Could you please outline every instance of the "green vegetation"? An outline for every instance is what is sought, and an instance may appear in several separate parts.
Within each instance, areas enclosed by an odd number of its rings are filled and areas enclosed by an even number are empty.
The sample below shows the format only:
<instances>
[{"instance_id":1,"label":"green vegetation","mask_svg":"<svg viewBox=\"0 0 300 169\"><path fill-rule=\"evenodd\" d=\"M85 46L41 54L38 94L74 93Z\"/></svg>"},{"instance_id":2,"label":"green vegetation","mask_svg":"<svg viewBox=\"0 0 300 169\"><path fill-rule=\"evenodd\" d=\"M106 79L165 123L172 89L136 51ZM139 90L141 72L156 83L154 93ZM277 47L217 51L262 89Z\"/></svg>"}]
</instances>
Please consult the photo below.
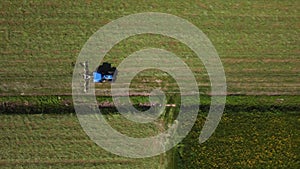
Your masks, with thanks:
<instances>
[{"instance_id":1,"label":"green vegetation","mask_svg":"<svg viewBox=\"0 0 300 169\"><path fill-rule=\"evenodd\" d=\"M180 168L252 168L272 168L276 167L285 168L296 168L300 166L299 159L300 153L298 149L300 142L300 129L298 124L300 121L299 96L230 96L227 100L227 107L219 125L212 137L206 143L198 144L198 138L209 107L209 97L203 97L201 103L197 122L190 133L177 148L169 151L167 161L172 162L168 167L176 165ZM0 168L22 167L29 168L80 168L84 167L91 168L158 168L163 162L159 156L143 159L133 159L116 156L107 152L99 147L89 139L82 129L71 106L62 104L71 103L71 97L66 96L62 97L54 96L49 97L42 96L38 97L1 97L0 132ZM120 132L133 137L144 137L154 135L158 132L157 126L151 124L136 124L121 117L114 108L102 108L101 110L112 127ZM138 100L142 100L146 103L145 97L137 96L132 98L138 105ZM109 97L99 98L99 103L111 101ZM15 103L20 107L12 111L11 103Z\"/></svg>"},{"instance_id":2,"label":"green vegetation","mask_svg":"<svg viewBox=\"0 0 300 169\"><path fill-rule=\"evenodd\" d=\"M182 2L149 0L151 1L113 1L77 1L72 2L55 0L50 2L34 1L1 1L0 6L0 68L0 75L1 79L0 90L0 95L67 95L71 93L71 82L73 66L81 49L90 36L102 26L109 22L126 15L142 12L158 12L169 13L186 19L201 29L209 38L217 49L225 69L229 94L282 95L300 95L299 82L300 68L299 51L299 1L284 1L274 0L270 2L258 1L221 1L213 0L195 1L189 0ZM115 46L104 59L116 65L133 52L148 47L156 47L166 49L174 53L183 59L195 73L200 86L201 92L208 93L208 79L202 64L188 47L171 38L160 36L141 35L126 39ZM136 86L140 87L146 84L142 81L136 81ZM155 79L150 79L145 88L150 87Z\"/></svg>"},{"instance_id":3,"label":"green vegetation","mask_svg":"<svg viewBox=\"0 0 300 169\"><path fill-rule=\"evenodd\" d=\"M51 167L58 168L112 168L151 168L156 169L159 163L156 161L159 161L157 157L149 159L130 159L117 156L103 150L89 139L82 129L74 113L68 114L28 114L0 115L1 123L1 134L0 138L1 142L0 147L1 151L0 156L0 168L47 168ZM130 129L133 131L136 129Z\"/></svg>"},{"instance_id":4,"label":"green vegetation","mask_svg":"<svg viewBox=\"0 0 300 169\"><path fill-rule=\"evenodd\" d=\"M63 1L55 0L50 2L35 0L28 1L2 0L0 4L0 162L0 168L105 168L109 169L128 168L161 168L166 164L170 168L250 168L300 168L300 130L299 126L300 118L300 94L299 21L299 2L294 0L282 1L277 0L267 1L206 0L166 1L151 0L143 1L90 1ZM116 66L126 57L136 51L150 47L162 48L174 53L190 67L199 83L199 90L202 95L198 119L191 132L179 146L166 153L167 158L156 157L141 159L130 159L110 154L93 143L83 131L76 117L71 96L71 87L73 68L80 50L91 35L104 25L120 17L141 12L160 12L172 14L190 21L206 34L217 50L225 70L229 95L223 117L216 131L208 141L198 145L198 137L210 105L210 83L204 66L189 47L172 38L149 34L134 36L124 40L114 46L104 59ZM106 118L113 127L122 133L135 137L142 137L154 135L159 131L154 124L132 124L119 115L111 104L112 100L109 94L110 84L96 85L97 99ZM138 74L131 84L131 99L137 108L142 104L148 103L149 99L141 94L155 88L160 88L167 93L167 99L173 98L178 91L177 83L162 71L148 70ZM175 117L166 116L165 126Z\"/></svg>"},{"instance_id":5,"label":"green vegetation","mask_svg":"<svg viewBox=\"0 0 300 169\"><path fill-rule=\"evenodd\" d=\"M292 112L284 112L280 111L275 113L270 111L265 112L253 111L246 111L225 113L216 131L213 135L207 142L200 144L198 142L199 133L205 117L201 115L189 136L183 141L183 147L181 150L181 158L182 162L181 168L189 168L193 169L202 168L299 168L300 164L299 160L300 156L299 143L300 145L300 129L299 125L300 119L299 110Z\"/></svg>"}]
</instances>

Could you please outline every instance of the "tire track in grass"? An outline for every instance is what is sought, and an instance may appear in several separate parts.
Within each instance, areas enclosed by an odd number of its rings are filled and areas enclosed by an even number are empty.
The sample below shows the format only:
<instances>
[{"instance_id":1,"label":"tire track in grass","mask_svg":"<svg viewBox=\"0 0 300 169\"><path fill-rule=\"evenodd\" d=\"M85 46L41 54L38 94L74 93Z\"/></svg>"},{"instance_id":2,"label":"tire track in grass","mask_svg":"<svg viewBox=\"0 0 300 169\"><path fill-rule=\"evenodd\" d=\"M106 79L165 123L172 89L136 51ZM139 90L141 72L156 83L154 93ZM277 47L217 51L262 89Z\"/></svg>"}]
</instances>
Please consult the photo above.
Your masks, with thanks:
<instances>
[{"instance_id":1,"label":"tire track in grass","mask_svg":"<svg viewBox=\"0 0 300 169\"><path fill-rule=\"evenodd\" d=\"M96 164L94 165L101 164L134 164L139 162L132 160L128 159L127 160L123 159L112 159L94 160L74 160L70 159L66 160L57 160L53 159L53 160L13 160L0 160L0 166L5 166L28 165L49 165L68 164L76 164L80 165L91 164Z\"/></svg>"}]
</instances>

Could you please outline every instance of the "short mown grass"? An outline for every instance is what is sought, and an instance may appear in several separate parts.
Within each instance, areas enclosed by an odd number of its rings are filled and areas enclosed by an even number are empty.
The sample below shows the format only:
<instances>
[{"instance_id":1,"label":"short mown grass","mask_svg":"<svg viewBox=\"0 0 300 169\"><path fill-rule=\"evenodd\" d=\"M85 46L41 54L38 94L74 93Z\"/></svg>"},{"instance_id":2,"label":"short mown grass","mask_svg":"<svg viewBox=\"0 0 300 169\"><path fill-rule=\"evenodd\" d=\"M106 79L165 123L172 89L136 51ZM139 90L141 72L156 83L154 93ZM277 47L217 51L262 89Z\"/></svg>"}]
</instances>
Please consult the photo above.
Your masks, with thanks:
<instances>
[{"instance_id":1,"label":"short mown grass","mask_svg":"<svg viewBox=\"0 0 300 169\"><path fill-rule=\"evenodd\" d=\"M225 2L213 0L196 1L192 0L183 1L162 1L152 0L139 2L135 1L79 1L73 2L56 0L51 2L35 1L5 1L0 2L0 76L1 80L0 87L0 95L52 95L71 94L72 75L74 64L81 49L90 36L107 23L124 16L144 12L159 12L171 14L185 19L195 25L207 35L217 50L225 69L229 94L254 94L258 95L273 94L286 94L290 95L299 94L299 30L299 3L294 0L283 1L275 0L266 2L262 1L240 1L230 0ZM202 92L209 93L204 88L208 87L207 75L200 62L193 52L185 45L173 39L157 35L138 35L124 40L114 46L112 50L105 56L104 60L112 62L115 67L129 55L138 50L151 47L158 47L172 52L185 61L195 73L196 78L199 82ZM136 85L144 85L142 81L136 81Z\"/></svg>"}]
</instances>

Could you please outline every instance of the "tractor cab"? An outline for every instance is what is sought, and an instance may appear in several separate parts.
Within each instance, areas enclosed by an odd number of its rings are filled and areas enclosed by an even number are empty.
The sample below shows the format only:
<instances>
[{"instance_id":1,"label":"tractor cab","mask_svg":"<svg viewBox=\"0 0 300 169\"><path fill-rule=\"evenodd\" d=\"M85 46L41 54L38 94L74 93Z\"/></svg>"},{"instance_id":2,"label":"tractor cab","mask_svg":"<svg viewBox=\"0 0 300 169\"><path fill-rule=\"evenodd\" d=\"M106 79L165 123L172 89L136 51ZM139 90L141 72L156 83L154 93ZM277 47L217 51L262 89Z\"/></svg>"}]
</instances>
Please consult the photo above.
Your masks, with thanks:
<instances>
[{"instance_id":1,"label":"tractor cab","mask_svg":"<svg viewBox=\"0 0 300 169\"><path fill-rule=\"evenodd\" d=\"M117 71L116 67L111 67L111 64L106 62L103 63L103 64L99 66L95 72L93 72L93 79L94 83L100 83L104 81L114 81L116 77L117 73Z\"/></svg>"}]
</instances>

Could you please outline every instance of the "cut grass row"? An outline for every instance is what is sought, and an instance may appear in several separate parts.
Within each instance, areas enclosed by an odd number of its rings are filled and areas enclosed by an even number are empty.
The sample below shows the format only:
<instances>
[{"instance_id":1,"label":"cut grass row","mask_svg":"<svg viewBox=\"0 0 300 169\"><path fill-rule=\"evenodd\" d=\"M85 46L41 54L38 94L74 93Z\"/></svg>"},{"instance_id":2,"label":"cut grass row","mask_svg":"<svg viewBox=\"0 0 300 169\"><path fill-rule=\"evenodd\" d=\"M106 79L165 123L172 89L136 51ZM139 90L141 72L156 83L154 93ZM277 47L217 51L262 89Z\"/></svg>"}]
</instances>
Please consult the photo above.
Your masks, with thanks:
<instances>
[{"instance_id":1,"label":"cut grass row","mask_svg":"<svg viewBox=\"0 0 300 169\"><path fill-rule=\"evenodd\" d=\"M23 114L46 113L56 113L60 114L72 112L74 112L72 97L68 96L9 96L5 97L0 97L0 113L11 114ZM274 111L278 110L283 111L299 111L300 96L227 96L225 109L230 112L231 111L235 112L244 110L259 111L263 112L268 111ZM96 97L96 98L100 108L108 107L108 111L113 110L113 102L112 97L106 97L100 96ZM199 100L200 106L199 104L200 109L204 110L208 110L210 103L210 96L201 95ZM130 98L133 104L138 106L139 104L149 103L149 97L143 96L131 96ZM167 99L176 96L171 94L167 94Z\"/></svg>"}]
</instances>

